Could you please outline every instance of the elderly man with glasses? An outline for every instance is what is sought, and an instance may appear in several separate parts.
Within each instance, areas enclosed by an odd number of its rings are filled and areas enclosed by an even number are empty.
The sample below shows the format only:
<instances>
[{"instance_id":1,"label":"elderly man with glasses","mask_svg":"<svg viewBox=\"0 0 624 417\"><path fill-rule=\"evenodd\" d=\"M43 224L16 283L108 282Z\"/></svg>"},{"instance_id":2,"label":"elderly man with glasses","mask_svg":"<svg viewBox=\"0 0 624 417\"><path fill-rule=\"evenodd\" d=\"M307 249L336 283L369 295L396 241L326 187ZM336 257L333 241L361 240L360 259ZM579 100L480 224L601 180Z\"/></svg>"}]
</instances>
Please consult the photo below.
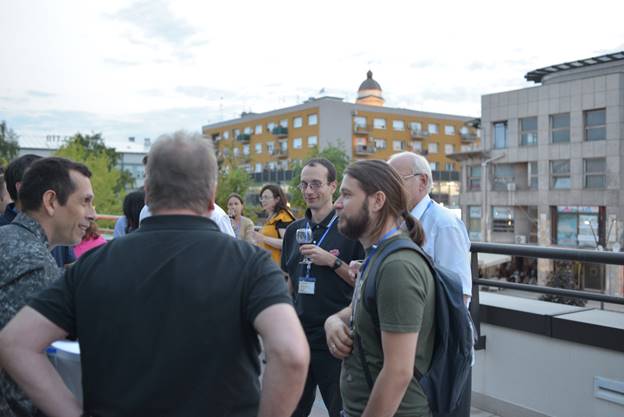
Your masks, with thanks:
<instances>
[{"instance_id":1,"label":"elderly man with glasses","mask_svg":"<svg viewBox=\"0 0 624 417\"><path fill-rule=\"evenodd\" d=\"M293 284L295 307L307 337L311 350L311 361L303 394L292 417L304 417L309 415L314 403L317 386L319 388L330 417L338 417L342 406L339 385L341 363L328 350L324 328L324 323L327 318L349 305L353 292L354 278L348 267L350 261L364 258L364 251L359 242L344 237L337 229L338 222L333 205L333 195L337 187L335 166L325 158L317 158L307 162L301 172L299 187L302 193L307 206L305 217L289 225L284 236L281 261L281 266ZM303 237L308 237L307 243L303 244Z\"/></svg>"}]
</instances>

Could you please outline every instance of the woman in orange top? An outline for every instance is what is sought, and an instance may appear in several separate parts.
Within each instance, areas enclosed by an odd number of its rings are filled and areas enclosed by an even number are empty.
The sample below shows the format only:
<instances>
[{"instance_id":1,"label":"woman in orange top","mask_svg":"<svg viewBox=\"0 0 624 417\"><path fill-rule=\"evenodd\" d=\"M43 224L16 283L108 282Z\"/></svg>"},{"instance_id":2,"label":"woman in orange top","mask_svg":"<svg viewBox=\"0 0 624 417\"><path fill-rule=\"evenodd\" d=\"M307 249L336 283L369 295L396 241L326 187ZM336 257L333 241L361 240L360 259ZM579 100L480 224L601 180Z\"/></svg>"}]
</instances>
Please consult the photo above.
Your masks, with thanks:
<instances>
[{"instance_id":1,"label":"woman in orange top","mask_svg":"<svg viewBox=\"0 0 624 417\"><path fill-rule=\"evenodd\" d=\"M282 241L286 227L295 220L293 215L288 208L288 203L285 194L279 186L274 184L267 184L261 189L260 196L260 200L262 207L268 215L268 219L259 232L254 232L254 239L259 246L269 251L274 261L280 266L281 256Z\"/></svg>"}]
</instances>

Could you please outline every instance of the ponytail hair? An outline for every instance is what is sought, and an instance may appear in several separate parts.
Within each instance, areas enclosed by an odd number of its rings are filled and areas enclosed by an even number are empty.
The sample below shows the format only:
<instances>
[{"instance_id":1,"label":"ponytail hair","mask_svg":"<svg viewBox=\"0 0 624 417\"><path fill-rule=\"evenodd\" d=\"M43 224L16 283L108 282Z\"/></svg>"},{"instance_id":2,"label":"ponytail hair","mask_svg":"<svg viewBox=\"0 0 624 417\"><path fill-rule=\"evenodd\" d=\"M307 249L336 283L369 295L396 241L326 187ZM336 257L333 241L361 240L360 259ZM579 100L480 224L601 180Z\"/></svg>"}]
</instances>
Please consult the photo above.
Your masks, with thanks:
<instances>
[{"instance_id":1,"label":"ponytail hair","mask_svg":"<svg viewBox=\"0 0 624 417\"><path fill-rule=\"evenodd\" d=\"M414 217L406 210L400 213L404 220L406 231L411 239L418 245L422 247L425 242L425 234L424 230L420 221Z\"/></svg>"}]
</instances>

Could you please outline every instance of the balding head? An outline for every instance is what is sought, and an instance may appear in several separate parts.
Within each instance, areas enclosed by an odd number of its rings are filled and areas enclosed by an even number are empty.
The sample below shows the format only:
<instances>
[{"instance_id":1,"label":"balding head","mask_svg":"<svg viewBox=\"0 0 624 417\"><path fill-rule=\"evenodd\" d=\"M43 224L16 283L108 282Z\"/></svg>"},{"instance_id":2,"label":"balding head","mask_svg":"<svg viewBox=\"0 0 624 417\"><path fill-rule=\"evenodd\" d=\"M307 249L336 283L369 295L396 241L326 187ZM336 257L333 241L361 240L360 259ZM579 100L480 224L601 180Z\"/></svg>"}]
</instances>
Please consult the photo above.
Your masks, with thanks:
<instances>
[{"instance_id":1,"label":"balding head","mask_svg":"<svg viewBox=\"0 0 624 417\"><path fill-rule=\"evenodd\" d=\"M212 143L198 134L193 134L183 131L178 131L171 135L164 135L158 138L148 154L145 185L147 203L154 214L164 210L188 209L202 216L214 208L214 197L217 181L217 163L214 153Z\"/></svg>"},{"instance_id":2,"label":"balding head","mask_svg":"<svg viewBox=\"0 0 624 417\"><path fill-rule=\"evenodd\" d=\"M430 164L423 156L410 152L402 152L392 156L388 162L403 178L405 186L409 196L410 210L414 208L431 190L433 186L432 175Z\"/></svg>"}]
</instances>

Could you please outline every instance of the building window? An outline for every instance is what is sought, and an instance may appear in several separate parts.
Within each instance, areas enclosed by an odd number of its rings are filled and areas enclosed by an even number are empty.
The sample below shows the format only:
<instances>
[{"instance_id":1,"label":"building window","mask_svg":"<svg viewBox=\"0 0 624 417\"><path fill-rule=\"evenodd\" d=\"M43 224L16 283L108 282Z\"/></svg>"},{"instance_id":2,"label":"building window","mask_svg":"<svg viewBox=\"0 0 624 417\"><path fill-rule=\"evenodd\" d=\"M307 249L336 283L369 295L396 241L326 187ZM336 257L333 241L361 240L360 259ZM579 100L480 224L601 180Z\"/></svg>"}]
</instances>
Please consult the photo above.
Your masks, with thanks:
<instances>
[{"instance_id":1,"label":"building window","mask_svg":"<svg viewBox=\"0 0 624 417\"><path fill-rule=\"evenodd\" d=\"M467 185L468 191L480 191L481 175L481 165L473 165L468 167L468 172Z\"/></svg>"},{"instance_id":2,"label":"building window","mask_svg":"<svg viewBox=\"0 0 624 417\"><path fill-rule=\"evenodd\" d=\"M495 164L494 166L493 191L516 191L512 188L515 186L514 180L515 178L513 164ZM514 183L514 186L509 185Z\"/></svg>"},{"instance_id":3,"label":"building window","mask_svg":"<svg viewBox=\"0 0 624 417\"><path fill-rule=\"evenodd\" d=\"M299 116L293 118L293 127L296 128L301 128L303 123L303 120L301 116Z\"/></svg>"},{"instance_id":4,"label":"building window","mask_svg":"<svg viewBox=\"0 0 624 417\"><path fill-rule=\"evenodd\" d=\"M505 121L503 122L497 122L493 124L494 138L494 148L497 149L507 148L507 122Z\"/></svg>"},{"instance_id":5,"label":"building window","mask_svg":"<svg viewBox=\"0 0 624 417\"><path fill-rule=\"evenodd\" d=\"M454 126L450 125L445 125L444 129L445 135L455 135L455 133L456 131Z\"/></svg>"},{"instance_id":6,"label":"building window","mask_svg":"<svg viewBox=\"0 0 624 417\"><path fill-rule=\"evenodd\" d=\"M262 164L260 163L256 163L255 166L255 173L261 173L263 169Z\"/></svg>"},{"instance_id":7,"label":"building window","mask_svg":"<svg viewBox=\"0 0 624 417\"><path fill-rule=\"evenodd\" d=\"M606 140L606 110L604 109L585 111L584 116L585 140L587 141Z\"/></svg>"},{"instance_id":8,"label":"building window","mask_svg":"<svg viewBox=\"0 0 624 417\"><path fill-rule=\"evenodd\" d=\"M288 141L286 140L284 140L279 142L280 151L283 152L287 152L288 148Z\"/></svg>"},{"instance_id":9,"label":"building window","mask_svg":"<svg viewBox=\"0 0 624 417\"><path fill-rule=\"evenodd\" d=\"M233 151L233 156L236 157L234 158L239 157L240 153L240 149L238 148L234 148Z\"/></svg>"},{"instance_id":10,"label":"building window","mask_svg":"<svg viewBox=\"0 0 624 417\"><path fill-rule=\"evenodd\" d=\"M403 150L404 142L399 140L394 140L393 143L393 151L401 151Z\"/></svg>"},{"instance_id":11,"label":"building window","mask_svg":"<svg viewBox=\"0 0 624 417\"><path fill-rule=\"evenodd\" d=\"M381 118L374 118L373 123L373 127L376 129L386 129L386 123L385 119Z\"/></svg>"},{"instance_id":12,"label":"building window","mask_svg":"<svg viewBox=\"0 0 624 417\"><path fill-rule=\"evenodd\" d=\"M393 120L392 123L393 130L398 131L404 131L405 129L405 124L403 120Z\"/></svg>"},{"instance_id":13,"label":"building window","mask_svg":"<svg viewBox=\"0 0 624 417\"><path fill-rule=\"evenodd\" d=\"M460 150L461 148L461 152L471 151L470 150L472 149L471 145L461 145Z\"/></svg>"},{"instance_id":14,"label":"building window","mask_svg":"<svg viewBox=\"0 0 624 417\"><path fill-rule=\"evenodd\" d=\"M494 206L492 209L492 232L501 233L514 233L514 217L513 208L507 207Z\"/></svg>"},{"instance_id":15,"label":"building window","mask_svg":"<svg viewBox=\"0 0 624 417\"><path fill-rule=\"evenodd\" d=\"M379 150L386 149L387 147L387 143L385 139L374 139L375 147L375 148Z\"/></svg>"},{"instance_id":16,"label":"building window","mask_svg":"<svg viewBox=\"0 0 624 417\"><path fill-rule=\"evenodd\" d=\"M308 125L312 126L313 125L317 125L318 123L318 118L317 114L311 114L309 115L308 116Z\"/></svg>"},{"instance_id":17,"label":"building window","mask_svg":"<svg viewBox=\"0 0 624 417\"><path fill-rule=\"evenodd\" d=\"M550 115L550 121L551 143L563 143L570 142L570 113L563 113L563 114Z\"/></svg>"},{"instance_id":18,"label":"building window","mask_svg":"<svg viewBox=\"0 0 624 417\"><path fill-rule=\"evenodd\" d=\"M262 126L263 125L259 124L255 126L255 134L259 134L258 135L262 133Z\"/></svg>"},{"instance_id":19,"label":"building window","mask_svg":"<svg viewBox=\"0 0 624 417\"><path fill-rule=\"evenodd\" d=\"M256 143L255 146L255 153L258 154L262 154L262 144L260 143Z\"/></svg>"},{"instance_id":20,"label":"building window","mask_svg":"<svg viewBox=\"0 0 624 417\"><path fill-rule=\"evenodd\" d=\"M316 136L309 136L307 140L308 146L308 148L313 148L317 147L318 143L318 137Z\"/></svg>"},{"instance_id":21,"label":"building window","mask_svg":"<svg viewBox=\"0 0 624 417\"><path fill-rule=\"evenodd\" d=\"M430 162L430 166L432 171L437 171L438 167L438 163L436 162Z\"/></svg>"},{"instance_id":22,"label":"building window","mask_svg":"<svg viewBox=\"0 0 624 417\"><path fill-rule=\"evenodd\" d=\"M430 154L434 154L438 153L438 144L435 142L433 142L428 144L428 151Z\"/></svg>"},{"instance_id":23,"label":"building window","mask_svg":"<svg viewBox=\"0 0 624 417\"><path fill-rule=\"evenodd\" d=\"M240 134L240 129L234 129L233 134L233 136L236 140Z\"/></svg>"},{"instance_id":24,"label":"building window","mask_svg":"<svg viewBox=\"0 0 624 417\"><path fill-rule=\"evenodd\" d=\"M412 148L413 152L418 152L418 153L422 152L422 142L418 141L413 141L412 144Z\"/></svg>"},{"instance_id":25,"label":"building window","mask_svg":"<svg viewBox=\"0 0 624 417\"><path fill-rule=\"evenodd\" d=\"M363 116L355 116L353 119L355 128L365 129L367 124L367 118Z\"/></svg>"},{"instance_id":26,"label":"building window","mask_svg":"<svg viewBox=\"0 0 624 417\"><path fill-rule=\"evenodd\" d=\"M454 164L452 163L447 162L446 164L445 162L445 171L454 171Z\"/></svg>"},{"instance_id":27,"label":"building window","mask_svg":"<svg viewBox=\"0 0 624 417\"><path fill-rule=\"evenodd\" d=\"M438 132L438 125L433 123L429 123L431 124L428 124L428 132L431 134L437 134Z\"/></svg>"},{"instance_id":28,"label":"building window","mask_svg":"<svg viewBox=\"0 0 624 417\"><path fill-rule=\"evenodd\" d=\"M445 144L445 153L446 155L454 153L454 145L452 144Z\"/></svg>"},{"instance_id":29,"label":"building window","mask_svg":"<svg viewBox=\"0 0 624 417\"><path fill-rule=\"evenodd\" d=\"M269 162L267 165L269 170L272 171L274 171L277 167L276 163L274 162Z\"/></svg>"},{"instance_id":30,"label":"building window","mask_svg":"<svg viewBox=\"0 0 624 417\"><path fill-rule=\"evenodd\" d=\"M224 131L223 134L224 135L222 135L225 140L229 139L229 131Z\"/></svg>"},{"instance_id":31,"label":"building window","mask_svg":"<svg viewBox=\"0 0 624 417\"><path fill-rule=\"evenodd\" d=\"M269 122L267 125L268 132L271 133L276 126L277 126L276 123L272 122Z\"/></svg>"},{"instance_id":32,"label":"building window","mask_svg":"<svg viewBox=\"0 0 624 417\"><path fill-rule=\"evenodd\" d=\"M266 147L267 145L267 153L271 155L273 155L275 153L275 149L274 144L273 142L267 142Z\"/></svg>"},{"instance_id":33,"label":"building window","mask_svg":"<svg viewBox=\"0 0 624 417\"><path fill-rule=\"evenodd\" d=\"M600 241L601 232L602 228L600 222L600 207L594 207L557 206L553 211L554 217L557 220L554 222L555 228L554 236L556 245L575 247L596 247Z\"/></svg>"},{"instance_id":34,"label":"building window","mask_svg":"<svg viewBox=\"0 0 624 417\"><path fill-rule=\"evenodd\" d=\"M248 156L250 153L250 149L249 144L245 144L243 145L243 149L242 151L243 155Z\"/></svg>"},{"instance_id":35,"label":"building window","mask_svg":"<svg viewBox=\"0 0 624 417\"><path fill-rule=\"evenodd\" d=\"M593 158L589 159L583 159L584 167L584 188L606 188L606 158Z\"/></svg>"},{"instance_id":36,"label":"building window","mask_svg":"<svg viewBox=\"0 0 624 417\"><path fill-rule=\"evenodd\" d=\"M520 141L520 145L522 146L537 145L538 136L537 127L537 117L530 117L526 118L520 118L520 134L521 136Z\"/></svg>"},{"instance_id":37,"label":"building window","mask_svg":"<svg viewBox=\"0 0 624 417\"><path fill-rule=\"evenodd\" d=\"M531 161L533 162L528 162L528 181L529 189L533 190L537 190L538 188L538 165L537 161Z\"/></svg>"},{"instance_id":38,"label":"building window","mask_svg":"<svg viewBox=\"0 0 624 417\"><path fill-rule=\"evenodd\" d=\"M410 124L410 128L412 132L422 132L422 124L419 122L411 122Z\"/></svg>"},{"instance_id":39,"label":"building window","mask_svg":"<svg viewBox=\"0 0 624 417\"><path fill-rule=\"evenodd\" d=\"M286 128L288 127L288 119L284 119L280 120L280 126Z\"/></svg>"},{"instance_id":40,"label":"building window","mask_svg":"<svg viewBox=\"0 0 624 417\"><path fill-rule=\"evenodd\" d=\"M469 236L470 240L478 240L476 241L482 240L481 227L481 207L477 206L468 206L468 228Z\"/></svg>"},{"instance_id":41,"label":"building window","mask_svg":"<svg viewBox=\"0 0 624 417\"><path fill-rule=\"evenodd\" d=\"M293 149L301 149L302 147L302 138L294 138L293 141Z\"/></svg>"},{"instance_id":42,"label":"building window","mask_svg":"<svg viewBox=\"0 0 624 417\"><path fill-rule=\"evenodd\" d=\"M570 170L570 160L558 160L556 161L550 161L550 175L551 185L550 183L552 189L571 189Z\"/></svg>"},{"instance_id":43,"label":"building window","mask_svg":"<svg viewBox=\"0 0 624 417\"><path fill-rule=\"evenodd\" d=\"M251 135L253 130L252 131L252 127L245 127L243 132L248 135Z\"/></svg>"}]
</instances>

